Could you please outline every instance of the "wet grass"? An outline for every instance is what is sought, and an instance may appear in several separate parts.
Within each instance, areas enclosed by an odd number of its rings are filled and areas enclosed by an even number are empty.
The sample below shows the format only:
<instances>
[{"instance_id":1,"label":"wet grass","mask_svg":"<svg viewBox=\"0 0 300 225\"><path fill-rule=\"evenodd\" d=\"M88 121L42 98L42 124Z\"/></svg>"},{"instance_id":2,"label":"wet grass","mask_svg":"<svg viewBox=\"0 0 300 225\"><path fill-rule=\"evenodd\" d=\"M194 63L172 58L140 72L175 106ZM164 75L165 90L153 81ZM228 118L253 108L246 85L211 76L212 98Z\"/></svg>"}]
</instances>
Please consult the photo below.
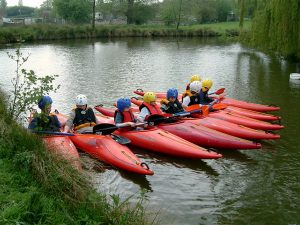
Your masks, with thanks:
<instances>
[{"instance_id":1,"label":"wet grass","mask_svg":"<svg viewBox=\"0 0 300 225\"><path fill-rule=\"evenodd\" d=\"M75 169L67 162L63 159L50 153L44 146L40 138L34 135L29 133L15 122L10 119L6 112L6 108L2 96L0 99L0 202L0 224L99 224L149 224L150 222L145 219L145 211L142 205L144 200L143 196L138 203L134 205L129 204L128 200L122 202L118 196L108 197L95 191L86 175Z\"/></svg>"},{"instance_id":2,"label":"wet grass","mask_svg":"<svg viewBox=\"0 0 300 225\"><path fill-rule=\"evenodd\" d=\"M13 27L4 27L0 28L0 43L4 44L7 43L13 43L21 41L29 42L45 40L77 39L84 39L106 37L205 37L228 36L235 36L239 35L239 31L238 22L225 22L227 23L205 24L186 26L181 26L177 31L174 26L172 27L157 25L97 25L94 31L90 25L73 26L71 25L37 25ZM250 23L248 20L245 24L245 28L250 27Z\"/></svg>"}]
</instances>

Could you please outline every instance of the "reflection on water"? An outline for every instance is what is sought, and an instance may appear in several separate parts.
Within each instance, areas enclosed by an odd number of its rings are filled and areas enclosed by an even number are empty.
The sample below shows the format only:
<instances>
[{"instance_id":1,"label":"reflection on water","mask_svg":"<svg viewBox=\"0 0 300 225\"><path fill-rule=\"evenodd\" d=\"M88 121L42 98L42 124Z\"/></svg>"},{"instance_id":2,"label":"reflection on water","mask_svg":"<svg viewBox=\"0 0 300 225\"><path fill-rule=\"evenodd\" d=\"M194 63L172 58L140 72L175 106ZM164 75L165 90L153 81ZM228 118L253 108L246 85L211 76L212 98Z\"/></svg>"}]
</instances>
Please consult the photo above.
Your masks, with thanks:
<instances>
[{"instance_id":1,"label":"reflection on water","mask_svg":"<svg viewBox=\"0 0 300 225\"><path fill-rule=\"evenodd\" d=\"M171 87L176 87L182 92L192 73L214 80L213 90L225 87L230 96L238 99L267 104L271 103L282 107L279 113L283 118L282 123L287 127L281 132L282 140L263 142L262 150L238 151L222 151L224 158L217 160L190 160L173 158L133 148L134 152L152 168L156 175L146 177L127 173L99 163L94 159L83 156L87 169L92 175L96 188L109 194L120 194L123 199L134 194L133 202L137 201L141 189L145 189L149 202L147 206L150 212L160 211L162 224L297 224L300 220L298 207L300 199L299 187L300 173L299 137L300 105L300 82L289 80L289 73L299 72L299 65L275 58L237 44L227 44L214 39L153 39L133 38L129 39L107 39L92 41L71 41L34 45L24 45L22 51L32 53L26 67L34 70L39 74L57 74L61 76L55 81L63 86L53 95L54 107L65 113L73 107L75 95L82 93L88 95L90 105L103 104L110 107L121 96L133 96L132 91L138 88L156 91L165 91ZM13 52L12 47L1 46L0 55L1 87L7 91L15 69L13 62L6 55L6 51Z\"/></svg>"}]
</instances>

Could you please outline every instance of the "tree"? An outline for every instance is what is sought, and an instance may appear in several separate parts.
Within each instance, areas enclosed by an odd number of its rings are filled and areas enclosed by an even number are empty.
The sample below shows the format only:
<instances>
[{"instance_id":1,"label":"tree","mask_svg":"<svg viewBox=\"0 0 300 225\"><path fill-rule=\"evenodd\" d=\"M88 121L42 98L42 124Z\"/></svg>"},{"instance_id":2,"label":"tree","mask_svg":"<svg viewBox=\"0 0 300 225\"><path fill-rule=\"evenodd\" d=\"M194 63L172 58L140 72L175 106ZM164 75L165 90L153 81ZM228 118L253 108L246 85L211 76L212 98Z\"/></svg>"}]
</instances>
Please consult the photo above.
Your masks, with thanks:
<instances>
[{"instance_id":1,"label":"tree","mask_svg":"<svg viewBox=\"0 0 300 225\"><path fill-rule=\"evenodd\" d=\"M13 6L11 7L7 7L6 14L7 12L7 16L12 17L16 17L21 15L23 17L29 16L29 17L34 15L35 8L31 7L23 6L22 7L18 6Z\"/></svg>"},{"instance_id":2,"label":"tree","mask_svg":"<svg viewBox=\"0 0 300 225\"><path fill-rule=\"evenodd\" d=\"M39 76L32 70L27 70L22 67L28 61L29 55L24 56L20 49L20 45L16 49L15 54L7 53L9 58L16 62L16 76L12 79L13 89L9 98L9 113L12 118L21 122L26 118L26 114L32 109L33 105L36 105L41 97L46 94L48 94L52 91L56 92L56 90L61 86L54 87L52 83L58 75L48 75L43 77Z\"/></svg>"},{"instance_id":3,"label":"tree","mask_svg":"<svg viewBox=\"0 0 300 225\"><path fill-rule=\"evenodd\" d=\"M90 0L53 0L53 4L57 13L63 18L67 20L68 21L76 23L82 23L89 22L91 18L92 9Z\"/></svg>"},{"instance_id":4,"label":"tree","mask_svg":"<svg viewBox=\"0 0 300 225\"><path fill-rule=\"evenodd\" d=\"M253 44L275 51L286 57L296 57L300 60L300 1L296 0L287 0L283 1L263 1L262 7L256 11L253 22L252 29L252 40Z\"/></svg>"},{"instance_id":5,"label":"tree","mask_svg":"<svg viewBox=\"0 0 300 225\"><path fill-rule=\"evenodd\" d=\"M4 17L6 14L7 1L5 0L0 0L0 17Z\"/></svg>"}]
</instances>

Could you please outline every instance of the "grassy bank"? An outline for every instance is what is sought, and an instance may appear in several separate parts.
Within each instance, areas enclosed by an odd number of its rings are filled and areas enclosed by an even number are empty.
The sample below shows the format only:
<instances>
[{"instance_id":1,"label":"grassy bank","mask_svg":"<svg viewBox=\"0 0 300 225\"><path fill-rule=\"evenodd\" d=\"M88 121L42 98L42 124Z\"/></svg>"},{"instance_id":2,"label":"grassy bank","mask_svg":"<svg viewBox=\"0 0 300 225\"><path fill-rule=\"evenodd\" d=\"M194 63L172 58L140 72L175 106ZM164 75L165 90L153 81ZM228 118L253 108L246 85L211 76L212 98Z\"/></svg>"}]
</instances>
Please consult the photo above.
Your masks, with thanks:
<instances>
[{"instance_id":1,"label":"grassy bank","mask_svg":"<svg viewBox=\"0 0 300 225\"><path fill-rule=\"evenodd\" d=\"M0 97L0 200L0 224L73 224L134 224L138 225L147 223L145 219L144 211L140 203L133 207L126 203L120 202L117 196L110 199L95 192L88 180L82 173L77 171L70 166L63 160L54 156L47 151L39 138L32 134L30 134L23 128L10 119L6 113L4 102L2 97Z\"/></svg>"},{"instance_id":2,"label":"grassy bank","mask_svg":"<svg viewBox=\"0 0 300 225\"><path fill-rule=\"evenodd\" d=\"M181 26L178 31L173 27L160 26L156 25L143 25L139 26L135 25L97 25L94 31L90 25L74 26L68 25L64 26L60 25L38 25L14 27L4 27L0 28L0 43L13 43L22 40L29 42L34 41L49 40L72 39L80 39L106 37L179 37L205 37L228 36L234 36L238 35L238 22L228 22L226 23L208 24L188 26Z\"/></svg>"}]
</instances>

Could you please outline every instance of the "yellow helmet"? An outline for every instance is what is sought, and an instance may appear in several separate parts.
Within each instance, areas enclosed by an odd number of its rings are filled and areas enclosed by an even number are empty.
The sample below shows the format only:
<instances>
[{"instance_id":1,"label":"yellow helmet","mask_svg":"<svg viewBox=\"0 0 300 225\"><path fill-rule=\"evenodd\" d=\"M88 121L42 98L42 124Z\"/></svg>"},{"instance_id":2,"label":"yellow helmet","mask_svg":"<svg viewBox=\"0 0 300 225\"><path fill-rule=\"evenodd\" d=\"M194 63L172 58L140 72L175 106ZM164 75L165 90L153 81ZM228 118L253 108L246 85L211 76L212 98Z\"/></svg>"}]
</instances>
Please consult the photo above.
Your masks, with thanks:
<instances>
[{"instance_id":1,"label":"yellow helmet","mask_svg":"<svg viewBox=\"0 0 300 225\"><path fill-rule=\"evenodd\" d=\"M190 80L190 83L194 81L201 81L202 80L200 76L198 75L193 75Z\"/></svg>"},{"instance_id":2,"label":"yellow helmet","mask_svg":"<svg viewBox=\"0 0 300 225\"><path fill-rule=\"evenodd\" d=\"M150 104L151 102L155 102L157 97L155 93L153 92L146 92L143 97L144 101L145 102Z\"/></svg>"},{"instance_id":3,"label":"yellow helmet","mask_svg":"<svg viewBox=\"0 0 300 225\"><path fill-rule=\"evenodd\" d=\"M210 89L212 87L213 83L213 81L209 79L206 79L202 81L202 89L205 88Z\"/></svg>"}]
</instances>

